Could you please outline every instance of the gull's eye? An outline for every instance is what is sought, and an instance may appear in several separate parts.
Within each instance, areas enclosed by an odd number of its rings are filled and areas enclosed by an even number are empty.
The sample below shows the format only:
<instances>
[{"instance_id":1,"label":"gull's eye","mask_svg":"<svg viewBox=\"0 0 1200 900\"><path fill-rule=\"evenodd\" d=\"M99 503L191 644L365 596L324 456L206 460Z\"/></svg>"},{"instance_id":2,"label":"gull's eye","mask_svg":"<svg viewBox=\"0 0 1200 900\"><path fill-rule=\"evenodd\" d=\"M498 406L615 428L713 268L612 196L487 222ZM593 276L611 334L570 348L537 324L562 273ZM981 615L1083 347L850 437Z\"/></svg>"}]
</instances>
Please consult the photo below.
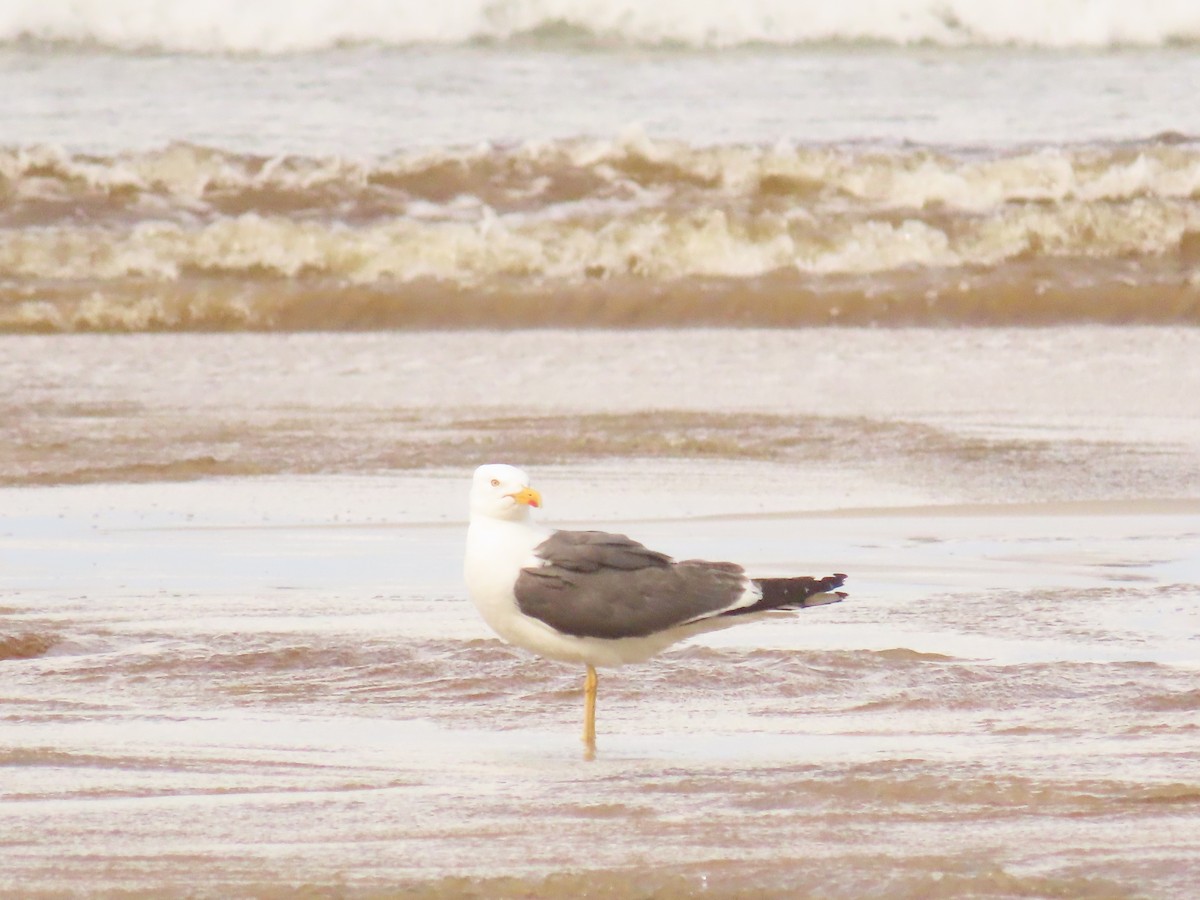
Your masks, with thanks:
<instances>
[{"instance_id":1,"label":"gull's eye","mask_svg":"<svg viewBox=\"0 0 1200 900\"><path fill-rule=\"evenodd\" d=\"M490 483L492 487L496 487L500 486L500 481L497 479L491 479Z\"/></svg>"}]
</instances>

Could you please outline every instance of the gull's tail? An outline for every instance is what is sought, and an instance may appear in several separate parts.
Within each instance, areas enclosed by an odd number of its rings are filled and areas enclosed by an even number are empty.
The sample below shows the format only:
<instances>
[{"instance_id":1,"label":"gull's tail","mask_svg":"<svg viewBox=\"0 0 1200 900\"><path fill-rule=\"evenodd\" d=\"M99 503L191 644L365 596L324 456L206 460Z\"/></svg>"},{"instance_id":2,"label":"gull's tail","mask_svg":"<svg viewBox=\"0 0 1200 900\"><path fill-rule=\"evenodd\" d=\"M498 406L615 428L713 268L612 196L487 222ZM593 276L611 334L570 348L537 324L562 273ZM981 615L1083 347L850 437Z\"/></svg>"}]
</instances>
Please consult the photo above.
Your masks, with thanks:
<instances>
[{"instance_id":1,"label":"gull's tail","mask_svg":"<svg viewBox=\"0 0 1200 900\"><path fill-rule=\"evenodd\" d=\"M730 610L722 615L732 616L757 613L778 609L797 609L839 602L848 595L838 589L844 584L847 575L838 573L823 578L805 577L765 578L751 579L761 592L761 599L749 606Z\"/></svg>"}]
</instances>

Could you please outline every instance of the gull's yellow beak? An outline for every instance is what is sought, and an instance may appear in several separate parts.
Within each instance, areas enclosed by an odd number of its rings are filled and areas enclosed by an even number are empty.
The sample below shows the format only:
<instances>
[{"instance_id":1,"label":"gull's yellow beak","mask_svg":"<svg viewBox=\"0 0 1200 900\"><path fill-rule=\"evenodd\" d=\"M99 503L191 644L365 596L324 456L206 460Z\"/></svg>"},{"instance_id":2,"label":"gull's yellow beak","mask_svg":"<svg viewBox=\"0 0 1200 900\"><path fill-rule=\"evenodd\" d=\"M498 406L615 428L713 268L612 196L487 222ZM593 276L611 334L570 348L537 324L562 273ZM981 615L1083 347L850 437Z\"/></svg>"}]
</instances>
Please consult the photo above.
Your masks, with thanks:
<instances>
[{"instance_id":1,"label":"gull's yellow beak","mask_svg":"<svg viewBox=\"0 0 1200 900\"><path fill-rule=\"evenodd\" d=\"M541 494L535 489L528 487L524 487L519 491L506 495L513 498L517 503L540 509L542 502Z\"/></svg>"}]
</instances>

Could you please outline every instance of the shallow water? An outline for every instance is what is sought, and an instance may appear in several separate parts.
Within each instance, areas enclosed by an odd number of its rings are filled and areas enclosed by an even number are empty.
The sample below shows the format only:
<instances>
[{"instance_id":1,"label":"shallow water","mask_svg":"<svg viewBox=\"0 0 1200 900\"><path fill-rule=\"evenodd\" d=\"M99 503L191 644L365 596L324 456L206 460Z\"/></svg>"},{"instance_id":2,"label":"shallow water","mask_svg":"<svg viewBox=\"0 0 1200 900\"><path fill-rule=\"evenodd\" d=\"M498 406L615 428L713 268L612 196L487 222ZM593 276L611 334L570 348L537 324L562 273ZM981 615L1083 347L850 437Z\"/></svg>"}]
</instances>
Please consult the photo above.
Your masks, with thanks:
<instances>
[{"instance_id":1,"label":"shallow water","mask_svg":"<svg viewBox=\"0 0 1200 900\"><path fill-rule=\"evenodd\" d=\"M1200 333L1190 328L1078 328L1047 329L875 329L444 332L280 335L0 336L0 414L10 436L0 447L0 484L170 480L229 475L368 474L414 468L471 467L482 459L514 459L529 465L622 459L692 459L720 471L726 462L769 462L794 467L757 495L748 481L744 511L797 508L1037 500L1101 500L1193 496L1200 477ZM694 482L670 475L680 511L703 512Z\"/></svg>"},{"instance_id":2,"label":"shallow water","mask_svg":"<svg viewBox=\"0 0 1200 900\"><path fill-rule=\"evenodd\" d=\"M897 4L643 4L599 0L565 15L557 1L384 9L373 0L141 5L136 17L98 0L17 9L0 31L0 473L0 894L7 896L446 896L1193 897L1199 878L1200 337L1200 231L1197 15L1177 5L1015 4L934 0ZM847 602L707 636L643 665L601 675L598 758L586 762L579 741L581 672L521 655L490 636L467 601L459 574L469 470L494 459L531 469L555 524L619 529L680 557L730 558L763 575L849 573Z\"/></svg>"},{"instance_id":3,"label":"shallow water","mask_svg":"<svg viewBox=\"0 0 1200 900\"><path fill-rule=\"evenodd\" d=\"M308 883L352 892L404 886L431 896L702 891L911 896L1186 896L1199 873L1200 761L1197 743L1198 504L1155 512L1129 505L932 508L835 514L745 515L735 496L718 494L725 516L657 517L664 469L640 478L628 472L594 508L626 507L626 530L671 552L733 556L760 573L835 568L853 572L848 602L703 638L650 663L601 675L599 757L585 763L578 740L580 672L530 658L491 639L464 598L458 575L461 523L420 522L420 510L391 515L413 497L440 511L462 499L458 473L398 477L4 489L0 551L10 563L0 601L5 631L0 826L7 891L285 892ZM548 468L542 481L548 500L589 474L607 484L606 468ZM668 468L704 483L701 469L682 462Z\"/></svg>"},{"instance_id":4,"label":"shallow water","mask_svg":"<svg viewBox=\"0 0 1200 900\"><path fill-rule=\"evenodd\" d=\"M1200 873L1199 636L1200 443L1195 333L1184 329L1070 328L1038 330L603 331L18 337L0 340L4 441L0 495L0 892L278 893L404 891L433 896L810 894L814 895L1187 897ZM760 575L850 573L848 601L700 638L646 664L601 674L598 758L585 762L579 741L581 672L521 654L490 636L466 599L460 573L467 479L474 462L500 458L528 464L554 524L618 529L676 556L734 559Z\"/></svg>"}]
</instances>

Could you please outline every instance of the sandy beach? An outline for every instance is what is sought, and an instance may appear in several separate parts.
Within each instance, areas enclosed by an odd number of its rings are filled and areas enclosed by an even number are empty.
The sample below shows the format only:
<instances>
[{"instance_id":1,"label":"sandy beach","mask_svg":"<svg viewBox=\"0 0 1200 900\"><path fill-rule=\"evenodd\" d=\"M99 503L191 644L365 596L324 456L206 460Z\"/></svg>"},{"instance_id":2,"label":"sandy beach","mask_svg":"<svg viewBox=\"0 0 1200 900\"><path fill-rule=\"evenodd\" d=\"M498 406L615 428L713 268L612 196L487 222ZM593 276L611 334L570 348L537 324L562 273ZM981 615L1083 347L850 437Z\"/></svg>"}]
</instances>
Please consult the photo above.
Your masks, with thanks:
<instances>
[{"instance_id":1,"label":"sandy beach","mask_svg":"<svg viewBox=\"0 0 1200 900\"><path fill-rule=\"evenodd\" d=\"M260 0L254 3L8 3L0 14L0 588L0 898L212 898L1075 898L1193 900L1200 875L1200 332L1200 11L1187 5L959 0L649 4L618 0L390 4L369 0ZM461 572L471 471L489 461L527 469L552 526L617 530L679 559L733 560L759 576L847 574L847 600L691 640L642 665L601 672L595 759L579 743L583 671L516 651L489 632L468 599Z\"/></svg>"},{"instance_id":2,"label":"sandy beach","mask_svg":"<svg viewBox=\"0 0 1200 900\"><path fill-rule=\"evenodd\" d=\"M1188 330L1078 328L1035 330L641 331L7 337L0 375L23 388L0 399L11 438L0 455L0 717L0 891L9 896L565 896L958 896L1187 897L1200 872L1200 761L1196 696L1200 595L1196 335ZM598 757L586 762L578 739L581 671L528 656L491 636L467 600L460 572L469 472L483 458L526 463L557 526L616 529L680 558L735 559L757 574L848 572L848 601L697 639L644 664L601 674Z\"/></svg>"},{"instance_id":3,"label":"sandy beach","mask_svg":"<svg viewBox=\"0 0 1200 900\"><path fill-rule=\"evenodd\" d=\"M663 896L808 893L829 896L1183 896L1200 873L1200 757L1195 750L1198 501L798 510L747 511L751 483L777 483L769 466L632 463L545 467L539 481L552 509L569 501L579 524L616 527L678 555L735 557L762 575L836 565L854 574L851 600L788 620L727 631L602 678L599 758L584 763L577 737L579 671L528 657L492 639L465 599L460 576L463 472L435 471L373 479L324 477L20 488L0 490L4 630L3 888L8 895L103 893L284 896L303 890L359 896L381 891L424 896L556 896L584 891ZM586 503L580 483L605 487ZM682 501L693 514L663 514Z\"/></svg>"}]
</instances>

